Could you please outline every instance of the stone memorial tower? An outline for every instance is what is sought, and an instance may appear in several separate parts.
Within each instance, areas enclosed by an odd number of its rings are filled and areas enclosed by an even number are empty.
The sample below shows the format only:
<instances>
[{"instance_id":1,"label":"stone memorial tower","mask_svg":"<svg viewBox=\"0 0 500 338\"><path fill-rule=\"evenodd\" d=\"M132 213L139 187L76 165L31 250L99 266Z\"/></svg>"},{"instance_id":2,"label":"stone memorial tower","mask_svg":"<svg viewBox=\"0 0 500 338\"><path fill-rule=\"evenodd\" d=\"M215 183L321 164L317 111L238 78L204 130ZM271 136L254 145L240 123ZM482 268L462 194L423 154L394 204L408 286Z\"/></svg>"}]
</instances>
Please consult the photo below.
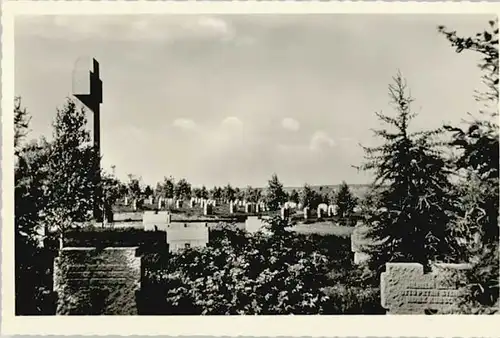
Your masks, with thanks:
<instances>
[{"instance_id":1,"label":"stone memorial tower","mask_svg":"<svg viewBox=\"0 0 500 338\"><path fill-rule=\"evenodd\" d=\"M100 180L101 182L100 170L100 106L102 102L102 80L100 79L99 64L97 60L93 59L93 71L89 71L90 87L88 93L74 93L74 96L79 100L93 112L93 141L95 154L94 161L94 175L93 179L94 187L94 199L93 214L95 222L103 222L103 209L102 192L100 188Z\"/></svg>"}]
</instances>

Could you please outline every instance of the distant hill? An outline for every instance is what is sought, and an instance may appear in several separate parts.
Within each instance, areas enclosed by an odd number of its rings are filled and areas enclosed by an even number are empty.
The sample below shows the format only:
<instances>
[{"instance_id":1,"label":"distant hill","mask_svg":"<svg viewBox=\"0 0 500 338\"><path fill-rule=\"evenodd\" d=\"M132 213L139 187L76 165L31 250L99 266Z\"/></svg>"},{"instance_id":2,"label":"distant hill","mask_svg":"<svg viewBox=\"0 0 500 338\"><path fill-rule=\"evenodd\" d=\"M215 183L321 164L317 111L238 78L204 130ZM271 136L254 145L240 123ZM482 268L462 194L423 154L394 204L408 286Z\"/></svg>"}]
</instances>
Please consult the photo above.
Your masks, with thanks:
<instances>
[{"instance_id":1,"label":"distant hill","mask_svg":"<svg viewBox=\"0 0 500 338\"><path fill-rule=\"evenodd\" d=\"M364 197L369 189L370 185L368 184L348 184L349 188L356 197L360 198ZM327 193L328 194L333 190L338 191L340 184L335 185L310 185L311 189L317 192L321 192L323 194ZM299 192L302 190L303 186L298 187L284 187L284 189L288 194L295 189L295 190ZM264 190L267 188L262 188L260 189Z\"/></svg>"},{"instance_id":2,"label":"distant hill","mask_svg":"<svg viewBox=\"0 0 500 338\"><path fill-rule=\"evenodd\" d=\"M369 184L348 184L349 187L353 194L358 197L364 197L368 190L370 186ZM337 191L339 190L340 184L336 184L338 185L333 185L311 186L312 190L323 193L330 193L332 190ZM294 189L298 191L299 191L304 187L285 187L285 191L289 192L293 190Z\"/></svg>"}]
</instances>

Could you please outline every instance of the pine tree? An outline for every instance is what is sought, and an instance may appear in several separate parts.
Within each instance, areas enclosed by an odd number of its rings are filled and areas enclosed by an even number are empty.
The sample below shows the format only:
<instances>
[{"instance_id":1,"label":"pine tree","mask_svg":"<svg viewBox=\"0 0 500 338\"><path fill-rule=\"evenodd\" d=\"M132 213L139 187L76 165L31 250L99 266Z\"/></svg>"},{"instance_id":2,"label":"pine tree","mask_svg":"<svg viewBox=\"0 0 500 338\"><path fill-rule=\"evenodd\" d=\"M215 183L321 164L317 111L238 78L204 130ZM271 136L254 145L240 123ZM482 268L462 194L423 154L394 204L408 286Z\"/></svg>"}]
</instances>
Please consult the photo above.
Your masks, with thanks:
<instances>
[{"instance_id":1,"label":"pine tree","mask_svg":"<svg viewBox=\"0 0 500 338\"><path fill-rule=\"evenodd\" d=\"M279 180L277 174L273 174L271 178L268 182L268 186L266 198L269 209L273 211L277 211L281 205L286 202L286 194L284 190L283 185Z\"/></svg>"},{"instance_id":2,"label":"pine tree","mask_svg":"<svg viewBox=\"0 0 500 338\"><path fill-rule=\"evenodd\" d=\"M448 170L437 143L436 138L440 131L410 133L409 124L416 114L411 111L412 98L408 93L407 86L400 72L389 87L389 94L391 102L397 113L395 117L377 113L377 118L396 130L392 131L385 129L374 131L375 136L383 139L384 143L377 147L364 147L366 163L359 168L375 173L374 187L379 195L378 202L375 209L367 215L367 222L370 229L368 235L373 241L372 251L375 264L382 264L388 261L412 261L428 266L429 261L446 255L448 251L447 236L447 227L450 221L449 211L453 209L450 198L451 185L448 179Z\"/></svg>"},{"instance_id":3,"label":"pine tree","mask_svg":"<svg viewBox=\"0 0 500 338\"><path fill-rule=\"evenodd\" d=\"M350 189L346 182L342 182L341 186L340 186L339 190L335 196L336 203L338 208L338 213L341 218L351 216L357 204L357 200L350 190Z\"/></svg>"},{"instance_id":4,"label":"pine tree","mask_svg":"<svg viewBox=\"0 0 500 338\"><path fill-rule=\"evenodd\" d=\"M461 219L456 228L457 236L462 238L467 243L479 242L485 244L498 243L499 239L498 217L499 205L499 137L498 114L498 21L489 21L490 28L472 37L465 38L457 36L456 32L447 30L442 26L438 29L447 38L458 53L465 51L471 51L481 54L483 58L479 66L484 73L483 80L486 90L476 93L476 100L482 103L484 108L477 117L471 116L473 120L469 121L467 130L451 126L446 126L447 131L453 132L451 146L459 151L458 158L455 164L457 171L465 169L465 175L460 184L462 209L464 209Z\"/></svg>"},{"instance_id":5,"label":"pine tree","mask_svg":"<svg viewBox=\"0 0 500 338\"><path fill-rule=\"evenodd\" d=\"M478 66L483 72L484 90L476 92L476 100L482 104L483 108L478 116L473 116L466 129L446 126L447 130L452 132L451 146L459 151L456 163L457 172L466 172L458 184L458 203L460 210L459 216L453 230L456 238L460 240L460 252L468 259L474 263L473 267L468 273L467 280L469 290L464 307L465 312L483 312L498 311L499 293L499 229L498 225L499 213L499 146L498 106L499 92L498 88L499 76L498 71L499 67L498 52L499 34L498 19L489 22L489 27L482 32L477 33L475 37L460 37L453 31L449 31L443 26L437 28L459 53L466 51L478 53L482 58Z\"/></svg>"}]
</instances>

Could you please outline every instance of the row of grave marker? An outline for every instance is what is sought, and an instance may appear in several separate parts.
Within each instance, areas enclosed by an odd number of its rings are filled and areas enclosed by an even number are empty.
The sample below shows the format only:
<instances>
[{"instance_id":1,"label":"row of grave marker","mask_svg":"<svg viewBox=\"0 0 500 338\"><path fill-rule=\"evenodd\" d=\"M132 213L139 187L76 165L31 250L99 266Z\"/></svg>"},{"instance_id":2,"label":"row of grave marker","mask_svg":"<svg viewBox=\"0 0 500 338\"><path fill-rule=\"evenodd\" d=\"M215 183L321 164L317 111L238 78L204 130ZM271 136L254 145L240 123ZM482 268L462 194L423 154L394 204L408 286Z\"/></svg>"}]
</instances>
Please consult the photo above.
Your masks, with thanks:
<instances>
[{"instance_id":1,"label":"row of grave marker","mask_svg":"<svg viewBox=\"0 0 500 338\"><path fill-rule=\"evenodd\" d=\"M229 201L229 213L233 214L237 212L239 207L244 207L244 213L256 213L267 212L270 210L264 202L253 203L242 200L235 200L233 201ZM217 206L217 201L212 199L192 198L189 203L190 208L195 208L198 204L203 210L205 215L209 215L213 214L213 208ZM337 216L338 212L338 205L328 205L324 203L317 206L316 218L331 217ZM179 209L183 207L183 200L178 200L171 198L166 200L159 196L157 209L161 209L165 206L171 206L175 205L175 208ZM284 219L289 218L291 210L300 209L302 205L292 202L286 202L281 208L281 217ZM308 219L311 218L311 208L306 206L302 209L304 219ZM137 210L137 200L133 199L132 206L135 212ZM124 205L128 205L128 200L126 197ZM149 201L153 204L152 197Z\"/></svg>"}]
</instances>

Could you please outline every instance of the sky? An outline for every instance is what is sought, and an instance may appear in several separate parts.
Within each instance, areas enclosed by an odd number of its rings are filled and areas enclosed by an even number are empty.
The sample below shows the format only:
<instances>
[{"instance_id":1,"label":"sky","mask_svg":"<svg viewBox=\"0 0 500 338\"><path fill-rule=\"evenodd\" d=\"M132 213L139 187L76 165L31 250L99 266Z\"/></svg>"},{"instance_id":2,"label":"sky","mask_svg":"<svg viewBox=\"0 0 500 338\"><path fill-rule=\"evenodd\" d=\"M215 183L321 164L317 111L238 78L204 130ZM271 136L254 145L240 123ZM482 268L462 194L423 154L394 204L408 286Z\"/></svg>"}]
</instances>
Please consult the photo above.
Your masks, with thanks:
<instances>
[{"instance_id":1,"label":"sky","mask_svg":"<svg viewBox=\"0 0 500 338\"><path fill-rule=\"evenodd\" d=\"M414 130L437 127L444 122L457 122L479 109L472 93L481 86L477 55L470 53L457 54L435 27L442 24L467 37L481 31L493 17L486 15L317 14L301 15L172 15L89 16L33 16L17 17L15 23L15 91L31 114L31 137L50 136L56 109L63 106L66 98L86 86L88 60L93 56L99 61L103 90L103 103L101 107L101 150L104 170L115 164L117 175L124 180L129 173L142 177L144 183L153 184L167 176L185 178L195 186L226 185L263 187L274 172L286 186L337 184L344 180L352 184L370 182L370 174L359 172L351 166L363 163L363 152L359 144L377 145L370 128L381 127L374 112L395 113L389 104L387 87L398 70L402 72L415 99L413 109L419 113L412 126Z\"/></svg>"}]
</instances>

